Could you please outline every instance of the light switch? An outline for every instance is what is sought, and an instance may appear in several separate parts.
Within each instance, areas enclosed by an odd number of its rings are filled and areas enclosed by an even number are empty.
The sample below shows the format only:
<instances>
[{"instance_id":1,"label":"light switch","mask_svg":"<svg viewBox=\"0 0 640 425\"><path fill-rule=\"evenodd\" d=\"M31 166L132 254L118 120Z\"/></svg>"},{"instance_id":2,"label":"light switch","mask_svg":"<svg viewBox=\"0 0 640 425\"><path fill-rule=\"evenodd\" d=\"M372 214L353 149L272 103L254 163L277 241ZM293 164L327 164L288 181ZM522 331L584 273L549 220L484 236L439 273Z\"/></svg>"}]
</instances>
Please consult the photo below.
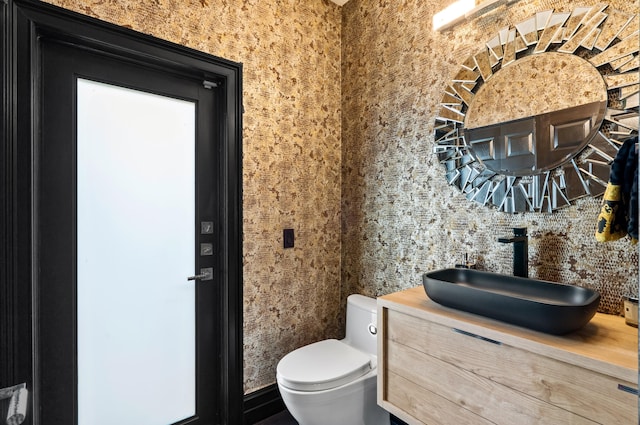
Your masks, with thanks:
<instances>
[{"instance_id":1,"label":"light switch","mask_svg":"<svg viewBox=\"0 0 640 425\"><path fill-rule=\"evenodd\" d=\"M284 229L283 232L283 247L286 248L293 248L294 246L294 230L292 229Z\"/></svg>"}]
</instances>

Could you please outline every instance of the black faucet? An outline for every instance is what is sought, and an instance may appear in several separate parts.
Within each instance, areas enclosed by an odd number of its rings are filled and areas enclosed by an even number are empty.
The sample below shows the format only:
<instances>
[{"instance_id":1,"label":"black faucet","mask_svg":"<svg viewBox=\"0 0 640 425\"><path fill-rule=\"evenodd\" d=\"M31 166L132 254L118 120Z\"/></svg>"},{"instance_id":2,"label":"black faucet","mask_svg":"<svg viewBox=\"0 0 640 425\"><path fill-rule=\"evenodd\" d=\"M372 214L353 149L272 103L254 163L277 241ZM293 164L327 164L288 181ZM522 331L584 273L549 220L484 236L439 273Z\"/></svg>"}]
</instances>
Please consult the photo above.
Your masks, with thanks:
<instances>
[{"instance_id":1,"label":"black faucet","mask_svg":"<svg viewBox=\"0 0 640 425\"><path fill-rule=\"evenodd\" d=\"M499 238L497 242L504 243L513 243L513 275L528 278L528 241L527 228L513 228L514 236L511 238Z\"/></svg>"}]
</instances>

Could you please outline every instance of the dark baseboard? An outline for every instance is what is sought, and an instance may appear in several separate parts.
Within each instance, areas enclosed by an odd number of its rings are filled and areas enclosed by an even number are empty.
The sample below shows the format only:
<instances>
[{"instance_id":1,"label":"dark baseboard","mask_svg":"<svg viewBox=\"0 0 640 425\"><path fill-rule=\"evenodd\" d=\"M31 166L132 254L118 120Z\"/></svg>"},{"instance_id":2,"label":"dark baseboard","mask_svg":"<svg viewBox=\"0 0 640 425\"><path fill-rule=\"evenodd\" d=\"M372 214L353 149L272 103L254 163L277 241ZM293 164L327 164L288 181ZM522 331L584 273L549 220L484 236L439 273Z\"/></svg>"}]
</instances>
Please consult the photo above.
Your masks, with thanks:
<instances>
[{"instance_id":1,"label":"dark baseboard","mask_svg":"<svg viewBox=\"0 0 640 425\"><path fill-rule=\"evenodd\" d=\"M273 384L269 386L244 396L244 407L243 411L244 425L252 425L278 413L286 409L278 389L277 384ZM390 415L390 425L409 425L393 415Z\"/></svg>"},{"instance_id":2,"label":"dark baseboard","mask_svg":"<svg viewBox=\"0 0 640 425\"><path fill-rule=\"evenodd\" d=\"M244 406L243 411L244 425L252 425L286 409L278 390L277 384L273 384L269 386L248 394L244 396Z\"/></svg>"}]
</instances>

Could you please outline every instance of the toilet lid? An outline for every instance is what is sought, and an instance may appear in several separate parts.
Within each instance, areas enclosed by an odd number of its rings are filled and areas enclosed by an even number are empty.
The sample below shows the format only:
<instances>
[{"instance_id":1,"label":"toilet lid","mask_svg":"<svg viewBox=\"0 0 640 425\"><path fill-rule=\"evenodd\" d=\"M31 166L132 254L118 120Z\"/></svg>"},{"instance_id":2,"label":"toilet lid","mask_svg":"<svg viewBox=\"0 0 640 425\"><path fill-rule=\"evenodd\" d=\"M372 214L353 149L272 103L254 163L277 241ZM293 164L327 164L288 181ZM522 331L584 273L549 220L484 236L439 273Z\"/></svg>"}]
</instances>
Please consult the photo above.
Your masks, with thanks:
<instances>
[{"instance_id":1,"label":"toilet lid","mask_svg":"<svg viewBox=\"0 0 640 425\"><path fill-rule=\"evenodd\" d=\"M277 374L280 384L290 389L306 391L318 391L333 388L347 383L365 374L371 370L371 360L370 356L344 343L334 339L330 339L314 343L300 348L284 356L277 366Z\"/></svg>"}]
</instances>

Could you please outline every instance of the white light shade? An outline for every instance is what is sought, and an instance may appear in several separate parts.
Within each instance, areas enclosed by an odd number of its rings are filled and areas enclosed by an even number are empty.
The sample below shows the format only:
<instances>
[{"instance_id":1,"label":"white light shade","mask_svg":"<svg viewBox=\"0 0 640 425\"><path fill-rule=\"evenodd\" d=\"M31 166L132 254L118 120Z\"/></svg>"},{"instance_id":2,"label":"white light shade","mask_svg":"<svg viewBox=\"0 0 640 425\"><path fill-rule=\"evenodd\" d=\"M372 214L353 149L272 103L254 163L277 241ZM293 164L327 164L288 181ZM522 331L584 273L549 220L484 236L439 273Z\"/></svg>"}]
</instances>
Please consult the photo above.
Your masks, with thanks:
<instances>
[{"instance_id":1,"label":"white light shade","mask_svg":"<svg viewBox=\"0 0 640 425\"><path fill-rule=\"evenodd\" d=\"M474 9L475 5L475 0L458 0L441 11L435 14L433 18L433 29L436 30L456 20L464 17L466 13Z\"/></svg>"}]
</instances>

